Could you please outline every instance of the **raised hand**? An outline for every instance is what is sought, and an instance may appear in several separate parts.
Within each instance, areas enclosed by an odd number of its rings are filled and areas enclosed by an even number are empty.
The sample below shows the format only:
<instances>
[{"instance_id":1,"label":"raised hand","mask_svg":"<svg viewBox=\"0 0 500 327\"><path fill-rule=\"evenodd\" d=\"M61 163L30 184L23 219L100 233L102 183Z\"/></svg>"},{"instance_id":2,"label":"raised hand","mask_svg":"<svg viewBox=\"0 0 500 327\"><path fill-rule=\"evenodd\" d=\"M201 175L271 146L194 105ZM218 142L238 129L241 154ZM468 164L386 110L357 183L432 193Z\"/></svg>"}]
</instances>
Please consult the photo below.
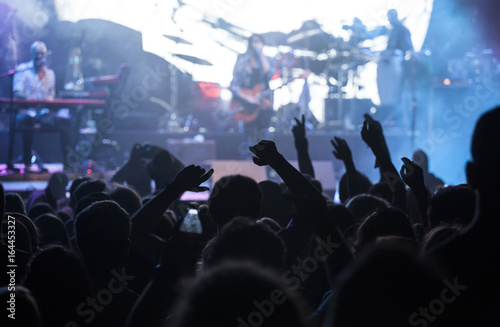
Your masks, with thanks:
<instances>
[{"instance_id":1,"label":"raised hand","mask_svg":"<svg viewBox=\"0 0 500 327\"><path fill-rule=\"evenodd\" d=\"M254 163L259 166L272 165L277 162L281 154L277 150L275 143L271 141L267 140L262 140L257 144L253 146L249 147L249 149L255 156L252 157Z\"/></svg>"},{"instance_id":2,"label":"raised hand","mask_svg":"<svg viewBox=\"0 0 500 327\"><path fill-rule=\"evenodd\" d=\"M295 118L294 119L296 125L292 127L292 132L295 139L300 138L305 138L305 133L306 135L305 128L305 115L302 115L301 120L300 122L299 119Z\"/></svg>"},{"instance_id":3,"label":"raised hand","mask_svg":"<svg viewBox=\"0 0 500 327\"><path fill-rule=\"evenodd\" d=\"M132 161L141 159L142 157L143 152L143 148L141 144L135 143L137 144L134 144L131 150L130 156L130 160Z\"/></svg>"},{"instance_id":4,"label":"raised hand","mask_svg":"<svg viewBox=\"0 0 500 327\"><path fill-rule=\"evenodd\" d=\"M332 152L336 158L345 162L345 161L352 160L352 154L350 149L347 143L344 139L337 137L333 137L335 138L331 140L331 143L334 148Z\"/></svg>"},{"instance_id":5,"label":"raised hand","mask_svg":"<svg viewBox=\"0 0 500 327\"><path fill-rule=\"evenodd\" d=\"M370 116L366 115L362 130L361 132L361 136L363 140L369 147L373 149L381 147L383 144L383 132L380 123L372 119ZM368 117L370 119L365 119Z\"/></svg>"},{"instance_id":6,"label":"raised hand","mask_svg":"<svg viewBox=\"0 0 500 327\"><path fill-rule=\"evenodd\" d=\"M295 124L292 129L292 133L294 137L295 146L298 150L300 149L307 150L308 144L306 136L305 120L305 116L303 115L302 114L301 121L300 120L294 117Z\"/></svg>"},{"instance_id":7,"label":"raised hand","mask_svg":"<svg viewBox=\"0 0 500 327\"><path fill-rule=\"evenodd\" d=\"M186 191L200 192L209 190L210 188L199 186L210 178L214 171L212 168L208 172L204 169L199 166L191 165L186 167L180 172L177 175L172 183L174 186L179 195Z\"/></svg>"},{"instance_id":8,"label":"raised hand","mask_svg":"<svg viewBox=\"0 0 500 327\"><path fill-rule=\"evenodd\" d=\"M424 180L423 171L421 167L416 164L412 161L405 157L400 158L404 163L401 168L400 173L402 179L410 188L414 189L418 187L424 186Z\"/></svg>"}]
</instances>

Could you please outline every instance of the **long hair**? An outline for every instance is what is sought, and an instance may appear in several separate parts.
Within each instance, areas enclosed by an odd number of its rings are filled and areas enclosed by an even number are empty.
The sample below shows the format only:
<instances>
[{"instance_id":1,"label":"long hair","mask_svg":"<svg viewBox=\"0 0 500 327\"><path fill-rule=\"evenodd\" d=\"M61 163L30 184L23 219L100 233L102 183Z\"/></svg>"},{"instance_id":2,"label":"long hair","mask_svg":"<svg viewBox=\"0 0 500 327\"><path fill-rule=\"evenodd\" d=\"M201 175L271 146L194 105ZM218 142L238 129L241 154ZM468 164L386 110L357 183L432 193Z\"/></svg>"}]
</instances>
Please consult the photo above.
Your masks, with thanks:
<instances>
[{"instance_id":1,"label":"long hair","mask_svg":"<svg viewBox=\"0 0 500 327\"><path fill-rule=\"evenodd\" d=\"M262 35L260 34L253 34L248 38L247 43L248 41L247 49L245 53L245 54L250 55L255 55L255 53L254 49L252 45L252 40L254 37L258 37L264 45L266 44L264 39Z\"/></svg>"}]
</instances>

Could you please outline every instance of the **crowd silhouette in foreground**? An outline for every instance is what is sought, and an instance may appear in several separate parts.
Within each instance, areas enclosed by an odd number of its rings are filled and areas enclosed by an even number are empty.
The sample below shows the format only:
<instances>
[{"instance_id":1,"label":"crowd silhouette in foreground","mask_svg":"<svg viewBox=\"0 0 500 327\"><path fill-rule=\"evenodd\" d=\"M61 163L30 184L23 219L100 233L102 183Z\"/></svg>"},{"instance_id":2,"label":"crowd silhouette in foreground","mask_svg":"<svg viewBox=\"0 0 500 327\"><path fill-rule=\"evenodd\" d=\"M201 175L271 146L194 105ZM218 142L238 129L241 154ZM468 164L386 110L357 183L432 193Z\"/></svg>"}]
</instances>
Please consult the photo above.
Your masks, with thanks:
<instances>
[{"instance_id":1,"label":"crowd silhouette in foreground","mask_svg":"<svg viewBox=\"0 0 500 327\"><path fill-rule=\"evenodd\" d=\"M202 192L213 172L194 165L185 166L162 148L136 145L128 161L109 182L83 177L72 181L67 200L64 193L69 181L63 173L53 174L47 188L24 199L17 194L1 191L2 231L1 258L5 267L9 256L15 254L16 276L1 273L1 326L152 326L336 326L500 326L500 240L498 236L500 231L500 111L499 107L485 113L477 122L471 142L471 161L466 165L467 185L447 186L428 171L428 159L423 152L416 152L411 159L403 158L400 170L394 165L380 123L366 115L360 136L373 154L381 179L374 184L356 168L349 145L343 138L334 137L331 141L333 155L344 163L346 171L338 187L341 204L336 204L323 193L310 160L304 120L297 119L292 131L298 155L299 171L291 165L272 141L264 140L250 147L255 165L270 166L281 178L282 184L271 181L258 182L243 175L225 176L216 182L206 203L188 203L178 200L185 191ZM13 220L15 224L15 251L9 243ZM15 300L15 321L7 303L14 296ZM366 160L374 160L367 149Z\"/></svg>"}]
</instances>

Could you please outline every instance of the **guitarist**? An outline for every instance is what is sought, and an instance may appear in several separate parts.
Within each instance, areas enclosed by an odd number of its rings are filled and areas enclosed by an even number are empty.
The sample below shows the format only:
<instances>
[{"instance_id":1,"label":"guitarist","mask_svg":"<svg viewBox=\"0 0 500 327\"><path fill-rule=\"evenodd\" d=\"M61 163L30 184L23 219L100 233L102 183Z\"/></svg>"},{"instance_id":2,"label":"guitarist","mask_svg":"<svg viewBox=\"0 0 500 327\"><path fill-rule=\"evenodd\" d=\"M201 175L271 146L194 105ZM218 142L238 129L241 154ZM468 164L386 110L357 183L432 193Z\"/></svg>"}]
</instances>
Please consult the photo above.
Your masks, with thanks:
<instances>
[{"instance_id":1,"label":"guitarist","mask_svg":"<svg viewBox=\"0 0 500 327\"><path fill-rule=\"evenodd\" d=\"M264 41L261 35L255 34L249 38L247 51L239 56L236 62L233 72L233 79L230 86L233 96L231 108L233 110L235 119L244 123L244 132L246 141L253 142L257 141L257 138L262 138L270 124L270 120L273 112L272 97L272 93L269 87L269 82L274 74L271 58L264 56L262 50L264 45Z\"/></svg>"}]
</instances>

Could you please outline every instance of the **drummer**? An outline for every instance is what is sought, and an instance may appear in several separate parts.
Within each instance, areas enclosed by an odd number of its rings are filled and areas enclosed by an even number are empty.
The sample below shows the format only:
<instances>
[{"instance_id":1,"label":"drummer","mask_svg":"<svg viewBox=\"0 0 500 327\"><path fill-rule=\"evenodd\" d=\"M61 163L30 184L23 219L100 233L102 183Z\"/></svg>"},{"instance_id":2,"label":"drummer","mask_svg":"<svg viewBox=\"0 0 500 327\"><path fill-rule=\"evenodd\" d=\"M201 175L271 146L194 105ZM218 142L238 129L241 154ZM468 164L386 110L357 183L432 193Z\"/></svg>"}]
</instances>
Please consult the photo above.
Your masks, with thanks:
<instances>
[{"instance_id":1,"label":"drummer","mask_svg":"<svg viewBox=\"0 0 500 327\"><path fill-rule=\"evenodd\" d=\"M404 26L402 21L398 18L398 12L394 9L390 9L387 14L388 20L390 24L390 29L386 26L379 26L369 31L367 28L359 18L355 17L352 25L344 25L343 29L352 31L352 32L349 42L353 45L357 45L366 40L372 39L384 35L388 36L387 46L385 51L389 53L396 53L400 51L404 53L408 51L413 52L413 45L411 39L411 35L408 29Z\"/></svg>"}]
</instances>

